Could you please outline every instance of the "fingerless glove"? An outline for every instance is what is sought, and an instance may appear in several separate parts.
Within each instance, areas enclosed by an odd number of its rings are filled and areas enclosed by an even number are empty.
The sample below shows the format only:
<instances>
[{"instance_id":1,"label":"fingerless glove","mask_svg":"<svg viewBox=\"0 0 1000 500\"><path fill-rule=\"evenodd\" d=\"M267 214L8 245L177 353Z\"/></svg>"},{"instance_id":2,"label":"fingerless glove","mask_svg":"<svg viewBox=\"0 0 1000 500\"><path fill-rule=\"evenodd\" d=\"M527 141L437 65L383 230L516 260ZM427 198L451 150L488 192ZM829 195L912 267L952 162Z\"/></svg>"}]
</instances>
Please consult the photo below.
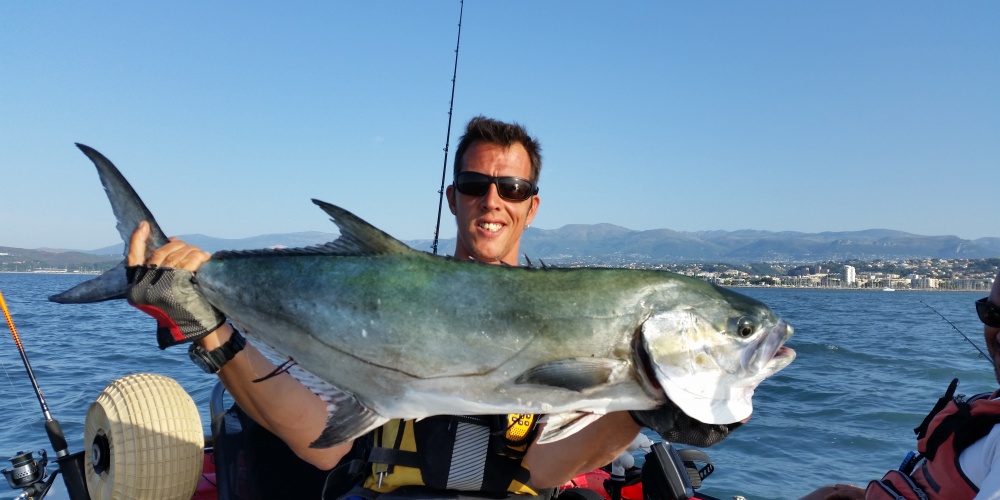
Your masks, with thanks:
<instances>
[{"instance_id":1,"label":"fingerless glove","mask_svg":"<svg viewBox=\"0 0 1000 500\"><path fill-rule=\"evenodd\" d=\"M646 427L656 432L667 441L681 443L699 447L708 447L724 439L733 430L743 424L739 422L731 424L706 424L686 415L675 405L671 401L667 401L664 405L652 410L639 411L633 410L629 412L634 421L642 427Z\"/></svg>"},{"instance_id":2,"label":"fingerless glove","mask_svg":"<svg viewBox=\"0 0 1000 500\"><path fill-rule=\"evenodd\" d=\"M195 279L194 273L183 269L141 265L126 267L129 288L127 294L128 303L155 318L157 322L157 341L161 350L177 344L198 340L225 324L226 316L206 301L194 287Z\"/></svg>"}]
</instances>

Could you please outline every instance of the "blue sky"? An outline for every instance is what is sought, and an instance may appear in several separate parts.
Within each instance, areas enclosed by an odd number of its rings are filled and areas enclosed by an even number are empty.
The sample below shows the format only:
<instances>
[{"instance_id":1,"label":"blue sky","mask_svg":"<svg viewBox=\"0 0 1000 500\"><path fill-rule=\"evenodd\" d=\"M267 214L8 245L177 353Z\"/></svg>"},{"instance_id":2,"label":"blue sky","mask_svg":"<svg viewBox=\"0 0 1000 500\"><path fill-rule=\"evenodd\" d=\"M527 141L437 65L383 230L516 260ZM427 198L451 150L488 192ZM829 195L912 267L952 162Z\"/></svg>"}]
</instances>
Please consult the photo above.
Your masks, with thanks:
<instances>
[{"instance_id":1,"label":"blue sky","mask_svg":"<svg viewBox=\"0 0 1000 500\"><path fill-rule=\"evenodd\" d=\"M567 224L611 223L633 229L835 231L889 228L925 235L1000 236L995 212L1000 150L1000 2L827 1L704 2L468 1L465 5L451 141L453 150L466 120L478 114L520 122L543 143L542 205L533 226L551 230ZM0 2L0 246L92 249L119 242L111 211L90 162L72 145L77 141L98 149L118 165L169 234L203 234L227 239L308 230L336 231L310 197L338 204L401 239L432 238L437 212L459 9L459 1L353 2ZM454 236L454 224L445 205L442 237Z\"/></svg>"}]
</instances>

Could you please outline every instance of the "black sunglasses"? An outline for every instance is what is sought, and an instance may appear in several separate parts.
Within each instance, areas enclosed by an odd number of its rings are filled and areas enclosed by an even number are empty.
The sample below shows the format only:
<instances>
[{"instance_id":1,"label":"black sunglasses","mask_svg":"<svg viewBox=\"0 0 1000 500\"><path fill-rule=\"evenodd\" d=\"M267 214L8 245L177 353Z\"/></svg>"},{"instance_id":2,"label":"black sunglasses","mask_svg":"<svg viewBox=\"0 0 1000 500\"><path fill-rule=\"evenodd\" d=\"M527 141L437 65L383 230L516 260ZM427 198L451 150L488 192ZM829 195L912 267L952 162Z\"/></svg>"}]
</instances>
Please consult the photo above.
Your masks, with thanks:
<instances>
[{"instance_id":1,"label":"black sunglasses","mask_svg":"<svg viewBox=\"0 0 1000 500\"><path fill-rule=\"evenodd\" d=\"M455 177L454 183L455 189L462 194L479 197L488 193L491 184L496 185L499 196L504 199L512 201L523 201L538 193L539 189L529 180L517 177L494 177L475 172L460 172Z\"/></svg>"},{"instance_id":2,"label":"black sunglasses","mask_svg":"<svg viewBox=\"0 0 1000 500\"><path fill-rule=\"evenodd\" d=\"M976 309L981 322L988 326L996 328L1000 328L1000 308L999 308L988 301L988 297L986 297L976 301Z\"/></svg>"}]
</instances>

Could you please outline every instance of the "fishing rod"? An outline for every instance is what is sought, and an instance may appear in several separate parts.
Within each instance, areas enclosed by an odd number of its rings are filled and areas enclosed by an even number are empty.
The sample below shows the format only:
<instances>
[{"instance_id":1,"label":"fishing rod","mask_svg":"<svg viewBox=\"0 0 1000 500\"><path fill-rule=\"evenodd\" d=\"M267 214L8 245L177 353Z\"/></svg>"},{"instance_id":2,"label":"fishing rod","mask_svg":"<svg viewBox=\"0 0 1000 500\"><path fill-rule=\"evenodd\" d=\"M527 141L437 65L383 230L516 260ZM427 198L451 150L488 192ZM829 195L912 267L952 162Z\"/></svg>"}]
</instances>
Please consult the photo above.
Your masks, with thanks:
<instances>
[{"instance_id":1,"label":"fishing rod","mask_svg":"<svg viewBox=\"0 0 1000 500\"><path fill-rule=\"evenodd\" d=\"M992 358L986 353L976 344L968 337L952 322L942 314L928 304L922 301L919 301L923 304L929 308L936 313L954 329L968 342L979 352L980 356L988 360L992 365L993 363Z\"/></svg>"},{"instance_id":2,"label":"fishing rod","mask_svg":"<svg viewBox=\"0 0 1000 500\"><path fill-rule=\"evenodd\" d=\"M432 247L433 254L437 255L443 201L447 171L448 156L450 141L450 132L452 121L455 89L457 78L457 70L461 33L462 20L464 9L464 0L460 0L460 13L458 27L458 34L456 44L451 93L448 115L448 120L446 136L446 143L444 149L444 162L442 171L441 184L439 190L439 203Z\"/></svg>"},{"instance_id":3,"label":"fishing rod","mask_svg":"<svg viewBox=\"0 0 1000 500\"><path fill-rule=\"evenodd\" d=\"M57 456L56 460L71 498L75 500L89 499L89 493L86 487L83 472L83 451L72 455L68 450L68 445L59 422L52 417L31 366L1 291L0 293L0 306L40 405L45 419L45 429L51 444ZM26 493L31 490L43 496L56 476L50 477L48 481L39 486L34 484L43 479L46 460L45 452L41 450L42 460L37 462L32 457L30 452L21 452L11 459L13 470L2 470L12 488L24 488ZM43 471L38 471L39 466Z\"/></svg>"}]
</instances>

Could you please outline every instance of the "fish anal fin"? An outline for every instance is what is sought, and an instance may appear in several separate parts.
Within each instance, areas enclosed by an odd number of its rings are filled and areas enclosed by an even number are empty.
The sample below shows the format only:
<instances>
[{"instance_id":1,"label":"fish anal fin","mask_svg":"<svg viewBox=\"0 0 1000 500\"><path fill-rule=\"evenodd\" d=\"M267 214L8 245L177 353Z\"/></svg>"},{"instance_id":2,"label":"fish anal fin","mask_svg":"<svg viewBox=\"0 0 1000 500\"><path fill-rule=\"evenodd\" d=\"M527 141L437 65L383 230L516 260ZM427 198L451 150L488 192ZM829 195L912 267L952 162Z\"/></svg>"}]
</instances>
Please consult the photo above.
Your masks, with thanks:
<instances>
[{"instance_id":1,"label":"fish anal fin","mask_svg":"<svg viewBox=\"0 0 1000 500\"><path fill-rule=\"evenodd\" d=\"M519 375L515 382L519 384L535 384L562 388L578 392L610 383L613 375L624 361L604 358L567 358L536 366Z\"/></svg>"},{"instance_id":2,"label":"fish anal fin","mask_svg":"<svg viewBox=\"0 0 1000 500\"><path fill-rule=\"evenodd\" d=\"M537 441L540 444L561 440L574 434L604 416L598 413L584 412L571 412L573 413L552 414L545 416L542 420L545 424Z\"/></svg>"},{"instance_id":3,"label":"fish anal fin","mask_svg":"<svg viewBox=\"0 0 1000 500\"><path fill-rule=\"evenodd\" d=\"M346 443L364 435L381 426L389 420L361 404L356 398L342 393L343 396L330 403L328 417L326 425L319 437L308 446L312 448L327 448Z\"/></svg>"},{"instance_id":4,"label":"fish anal fin","mask_svg":"<svg viewBox=\"0 0 1000 500\"><path fill-rule=\"evenodd\" d=\"M288 366L287 373L327 404L328 415L326 425L318 438L308 445L312 448L327 448L348 442L369 432L382 425L389 420L361 403L355 396L321 379L298 364ZM271 346L255 337L255 345L266 357L277 364L279 359L289 359ZM248 336L253 334L247 330Z\"/></svg>"}]
</instances>

